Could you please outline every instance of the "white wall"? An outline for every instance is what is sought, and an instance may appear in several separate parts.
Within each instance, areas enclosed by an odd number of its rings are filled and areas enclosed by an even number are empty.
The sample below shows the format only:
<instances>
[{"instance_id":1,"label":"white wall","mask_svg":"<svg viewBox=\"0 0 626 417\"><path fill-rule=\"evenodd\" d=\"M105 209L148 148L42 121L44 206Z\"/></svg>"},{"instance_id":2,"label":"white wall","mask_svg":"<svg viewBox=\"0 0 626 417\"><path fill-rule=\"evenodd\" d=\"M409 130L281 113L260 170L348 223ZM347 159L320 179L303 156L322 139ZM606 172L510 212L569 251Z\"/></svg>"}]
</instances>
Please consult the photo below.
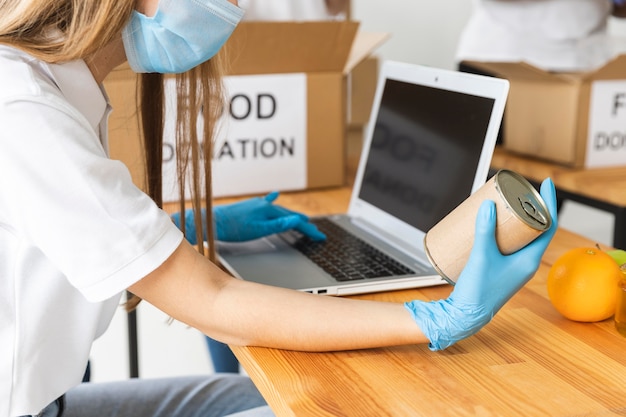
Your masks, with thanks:
<instances>
[{"instance_id":1,"label":"white wall","mask_svg":"<svg viewBox=\"0 0 626 417\"><path fill-rule=\"evenodd\" d=\"M450 69L455 67L454 61L455 47L461 31L471 12L471 0L353 0L353 18L362 22L362 30L374 32L388 32L393 36L376 52L381 58L390 59ZM212 369L203 338L198 332L176 323L168 325L167 317L143 302L138 312L140 336L139 342L140 356L140 375L147 377L209 373ZM126 315L120 308L107 334L95 343L92 353L93 371L93 380L101 381L125 378L128 374ZM613 21L611 25L611 32L622 36L626 35L626 21Z\"/></svg>"},{"instance_id":2,"label":"white wall","mask_svg":"<svg viewBox=\"0 0 626 417\"><path fill-rule=\"evenodd\" d=\"M450 69L454 69L454 54L460 33L471 12L471 0L441 0L437 1L427 0L388 0L384 1L376 0L352 0L352 18L361 22L361 28L366 31L391 33L391 38L376 52L383 58Z\"/></svg>"},{"instance_id":3,"label":"white wall","mask_svg":"<svg viewBox=\"0 0 626 417\"><path fill-rule=\"evenodd\" d=\"M449 69L456 69L454 58L457 43L463 27L471 14L473 0L441 0L437 1L427 0L352 0L352 15L354 19L360 21L362 29L369 31L391 33L391 38L376 53L383 58ZM611 18L609 28L613 35L626 38L626 19Z\"/></svg>"},{"instance_id":4,"label":"white wall","mask_svg":"<svg viewBox=\"0 0 626 417\"><path fill-rule=\"evenodd\" d=\"M140 376L149 378L156 377L183 375L205 374L213 372L203 334L178 322L170 323L169 319L165 314L143 301L137 310L138 328L139 360ZM106 333L98 340L94 344L91 355L91 365L92 381L97 382L125 379L129 376L127 324L127 316L121 306L116 313L114 319Z\"/></svg>"}]
</instances>

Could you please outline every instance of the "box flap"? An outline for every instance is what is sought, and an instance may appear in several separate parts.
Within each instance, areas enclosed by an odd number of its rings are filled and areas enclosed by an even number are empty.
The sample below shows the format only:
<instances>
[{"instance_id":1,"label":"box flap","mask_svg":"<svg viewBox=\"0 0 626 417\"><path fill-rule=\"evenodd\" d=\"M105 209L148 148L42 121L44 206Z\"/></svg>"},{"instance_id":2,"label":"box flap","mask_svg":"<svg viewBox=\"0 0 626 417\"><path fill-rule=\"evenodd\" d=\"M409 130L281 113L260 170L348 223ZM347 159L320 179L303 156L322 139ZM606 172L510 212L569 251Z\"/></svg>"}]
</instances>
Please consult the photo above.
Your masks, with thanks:
<instances>
[{"instance_id":1,"label":"box flap","mask_svg":"<svg viewBox=\"0 0 626 417\"><path fill-rule=\"evenodd\" d=\"M386 41L390 37L390 33L380 33L359 31L357 34L352 46L348 60L343 70L344 75L350 73L355 67L372 53L376 49Z\"/></svg>"},{"instance_id":2,"label":"box flap","mask_svg":"<svg viewBox=\"0 0 626 417\"><path fill-rule=\"evenodd\" d=\"M227 73L233 75L302 72L341 72L346 64L359 26L359 22L347 21L316 21L314 22L244 22L240 23L227 43L230 62Z\"/></svg>"},{"instance_id":3,"label":"box flap","mask_svg":"<svg viewBox=\"0 0 626 417\"><path fill-rule=\"evenodd\" d=\"M602 79L606 80L619 79L626 79L626 55L619 55L605 64L605 65L598 69L594 71L590 72L586 75L586 79Z\"/></svg>"},{"instance_id":4,"label":"box flap","mask_svg":"<svg viewBox=\"0 0 626 417\"><path fill-rule=\"evenodd\" d=\"M496 75L503 78L527 81L539 81L544 82L548 81L552 82L557 81L569 82L574 82L578 79L570 74L563 74L553 73L545 71L525 62L491 62L465 61L468 65Z\"/></svg>"}]
</instances>

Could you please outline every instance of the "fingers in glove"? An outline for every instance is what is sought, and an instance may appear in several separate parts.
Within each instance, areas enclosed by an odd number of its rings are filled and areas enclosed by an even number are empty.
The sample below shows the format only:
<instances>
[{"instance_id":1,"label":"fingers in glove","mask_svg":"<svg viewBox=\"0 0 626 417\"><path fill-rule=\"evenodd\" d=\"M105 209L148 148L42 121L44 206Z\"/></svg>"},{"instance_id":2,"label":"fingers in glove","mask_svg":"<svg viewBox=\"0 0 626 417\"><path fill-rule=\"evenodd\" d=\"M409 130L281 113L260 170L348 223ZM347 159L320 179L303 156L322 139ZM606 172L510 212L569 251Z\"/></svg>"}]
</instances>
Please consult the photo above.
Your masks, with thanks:
<instances>
[{"instance_id":1,"label":"fingers in glove","mask_svg":"<svg viewBox=\"0 0 626 417\"><path fill-rule=\"evenodd\" d=\"M483 254L483 256L488 256L493 253L496 254L500 253L496 243L495 233L496 227L496 209L495 202L491 200L486 200L482 202L477 214L475 226L475 234L472 252L476 251Z\"/></svg>"},{"instance_id":2,"label":"fingers in glove","mask_svg":"<svg viewBox=\"0 0 626 417\"><path fill-rule=\"evenodd\" d=\"M306 220L303 220L299 214L293 214L295 215L284 216L273 220L265 221L263 227L267 232L274 233L279 233L294 229L300 232L314 241L326 240L326 236L318 230L316 226L310 223Z\"/></svg>"},{"instance_id":3,"label":"fingers in glove","mask_svg":"<svg viewBox=\"0 0 626 417\"><path fill-rule=\"evenodd\" d=\"M542 182L540 189L540 193L547 207L552 219L552 223L550 229L546 231L531 243L528 247L528 252L534 253L536 257L541 257L556 232L558 225L557 206L556 193L554 185L551 179L548 178Z\"/></svg>"},{"instance_id":4,"label":"fingers in glove","mask_svg":"<svg viewBox=\"0 0 626 417\"><path fill-rule=\"evenodd\" d=\"M263 231L263 235L267 235L277 233L281 233L289 230L294 229L298 230L298 228L303 222L299 215L289 215L288 216L284 216L274 219L264 221L259 225L259 229Z\"/></svg>"},{"instance_id":5,"label":"fingers in glove","mask_svg":"<svg viewBox=\"0 0 626 417\"><path fill-rule=\"evenodd\" d=\"M274 191L269 193L263 199L269 203L272 203L278 198L279 194L279 192L278 191Z\"/></svg>"},{"instance_id":6,"label":"fingers in glove","mask_svg":"<svg viewBox=\"0 0 626 417\"><path fill-rule=\"evenodd\" d=\"M271 218L277 218L285 216L291 216L295 215L300 217L303 222L308 222L309 218L305 215L301 213L294 211L288 209L282 206L278 205L272 204L271 208L273 209L270 212L272 216ZM275 191L266 195L264 198L268 203L272 203L279 197L279 192Z\"/></svg>"},{"instance_id":7,"label":"fingers in glove","mask_svg":"<svg viewBox=\"0 0 626 417\"><path fill-rule=\"evenodd\" d=\"M316 226L309 222L308 216L298 212L293 211L278 205L271 205L270 217L276 221L283 219L288 219L285 224L294 225L284 230L294 229L306 236L315 241L322 241L326 239L326 235L319 231ZM297 222L293 219L298 218Z\"/></svg>"},{"instance_id":8,"label":"fingers in glove","mask_svg":"<svg viewBox=\"0 0 626 417\"><path fill-rule=\"evenodd\" d=\"M291 216L297 216L304 222L308 222L309 218L305 215L301 213L290 210L279 205L271 205L271 211L269 211L271 218L277 218Z\"/></svg>"},{"instance_id":9,"label":"fingers in glove","mask_svg":"<svg viewBox=\"0 0 626 417\"><path fill-rule=\"evenodd\" d=\"M303 221L295 228L300 232L314 241L321 241L326 240L326 235L320 231L315 225L307 221Z\"/></svg>"},{"instance_id":10,"label":"fingers in glove","mask_svg":"<svg viewBox=\"0 0 626 417\"><path fill-rule=\"evenodd\" d=\"M550 214L552 218L552 228L556 229L558 222L558 218L557 201L556 192L554 184L550 178L546 178L541 184L540 193L546 204L548 208Z\"/></svg>"}]
</instances>

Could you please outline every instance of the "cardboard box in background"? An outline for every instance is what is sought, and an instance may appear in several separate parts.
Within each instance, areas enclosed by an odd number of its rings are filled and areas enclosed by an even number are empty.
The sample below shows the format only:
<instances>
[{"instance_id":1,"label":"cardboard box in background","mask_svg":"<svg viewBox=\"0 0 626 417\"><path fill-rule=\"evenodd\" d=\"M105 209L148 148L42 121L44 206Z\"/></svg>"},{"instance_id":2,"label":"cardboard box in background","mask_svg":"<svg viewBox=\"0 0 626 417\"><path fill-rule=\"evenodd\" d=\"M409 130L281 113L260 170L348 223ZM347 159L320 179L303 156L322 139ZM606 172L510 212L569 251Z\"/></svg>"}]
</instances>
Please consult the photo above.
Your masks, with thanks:
<instances>
[{"instance_id":1,"label":"cardboard box in background","mask_svg":"<svg viewBox=\"0 0 626 417\"><path fill-rule=\"evenodd\" d=\"M112 159L120 160L128 167L134 183L143 190L147 191L145 180L145 167L143 149L141 142L140 129L137 113L136 97L137 89L137 75L133 73L127 64L123 64L110 73L103 83L113 109L108 121L109 141L109 154Z\"/></svg>"},{"instance_id":2,"label":"cardboard box in background","mask_svg":"<svg viewBox=\"0 0 626 417\"><path fill-rule=\"evenodd\" d=\"M245 22L240 24L229 41L230 60L226 84L231 79L241 81L237 91L228 93L244 99L239 101L259 104L261 99L271 97L276 115L281 109L298 108L298 104L279 101L278 95L273 96L268 79L280 78L283 73L286 80L302 76L304 87L294 101L304 103L304 169L300 185L294 188L293 181L299 174L280 170L284 160L268 158L267 164L257 161L256 165L232 158L230 172L236 172L242 179L220 177L220 162L214 163L216 196L256 194L274 190L288 190L345 185L346 141L348 121L353 116L348 114L349 74L386 39L388 35L359 32L357 22L328 22ZM134 115L135 76L126 65L114 70L105 82L114 110L109 123L111 156L126 163L138 185L143 185L143 178L137 121ZM272 123L272 118L256 117L250 135L256 135ZM270 174L275 178L284 178L289 184L284 186L273 178L269 183L262 178ZM177 193L166 190L164 185L164 200L171 201ZM255 138L258 152L262 142L273 134ZM252 137L228 138L241 145ZM228 136L229 124L232 128L242 120L229 120L225 125ZM355 113L361 122L365 114L360 110ZM250 91L241 91L241 85L249 85ZM356 108L366 101L358 99ZM172 179L164 178L164 183L173 183ZM285 128L276 125L277 133ZM164 173L173 171L164 166ZM235 187L223 187L227 182ZM252 148L248 148L247 156L251 155ZM251 107L251 113L260 111ZM268 140L268 149L274 149ZM286 136L278 133L275 138ZM261 130L259 123L266 127Z\"/></svg>"},{"instance_id":3,"label":"cardboard box in background","mask_svg":"<svg viewBox=\"0 0 626 417\"><path fill-rule=\"evenodd\" d=\"M353 68L348 77L348 125L352 127L363 126L367 124L370 118L379 70L380 59L375 55L370 55Z\"/></svg>"},{"instance_id":4,"label":"cardboard box in background","mask_svg":"<svg viewBox=\"0 0 626 417\"><path fill-rule=\"evenodd\" d=\"M346 162L347 184L352 185L360 157L365 133L370 117L377 84L380 60L377 56L373 55L368 57L358 64L351 72L348 77L348 123L346 135Z\"/></svg>"},{"instance_id":5,"label":"cardboard box in background","mask_svg":"<svg viewBox=\"0 0 626 417\"><path fill-rule=\"evenodd\" d=\"M503 147L508 150L578 168L595 168L609 166L626 165L626 56L619 56L597 70L583 73L550 73L523 62L507 63L468 62L473 66L510 81L510 90L505 111Z\"/></svg>"}]
</instances>

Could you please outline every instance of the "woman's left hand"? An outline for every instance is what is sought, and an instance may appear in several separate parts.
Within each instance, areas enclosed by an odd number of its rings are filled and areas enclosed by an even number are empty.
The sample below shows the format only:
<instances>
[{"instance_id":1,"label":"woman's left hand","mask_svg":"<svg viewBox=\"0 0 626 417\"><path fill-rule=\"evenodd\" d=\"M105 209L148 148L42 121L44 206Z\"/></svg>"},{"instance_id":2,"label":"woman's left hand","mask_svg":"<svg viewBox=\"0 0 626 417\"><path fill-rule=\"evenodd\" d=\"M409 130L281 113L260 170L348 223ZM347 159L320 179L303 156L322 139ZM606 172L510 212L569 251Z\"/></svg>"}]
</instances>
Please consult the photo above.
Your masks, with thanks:
<instances>
[{"instance_id":1,"label":"woman's left hand","mask_svg":"<svg viewBox=\"0 0 626 417\"><path fill-rule=\"evenodd\" d=\"M216 234L216 239L221 241L238 242L251 240L294 229L314 240L323 240L327 237L308 221L308 217L300 213L294 212L273 203L279 196L279 192L273 192L263 197L257 197L231 204L217 206L213 208ZM187 240L192 244L196 244L196 234L192 211L190 209L185 212L185 231ZM180 229L181 222L180 213L176 213L171 217ZM203 210L202 215L203 225L206 221L206 216Z\"/></svg>"}]
</instances>

